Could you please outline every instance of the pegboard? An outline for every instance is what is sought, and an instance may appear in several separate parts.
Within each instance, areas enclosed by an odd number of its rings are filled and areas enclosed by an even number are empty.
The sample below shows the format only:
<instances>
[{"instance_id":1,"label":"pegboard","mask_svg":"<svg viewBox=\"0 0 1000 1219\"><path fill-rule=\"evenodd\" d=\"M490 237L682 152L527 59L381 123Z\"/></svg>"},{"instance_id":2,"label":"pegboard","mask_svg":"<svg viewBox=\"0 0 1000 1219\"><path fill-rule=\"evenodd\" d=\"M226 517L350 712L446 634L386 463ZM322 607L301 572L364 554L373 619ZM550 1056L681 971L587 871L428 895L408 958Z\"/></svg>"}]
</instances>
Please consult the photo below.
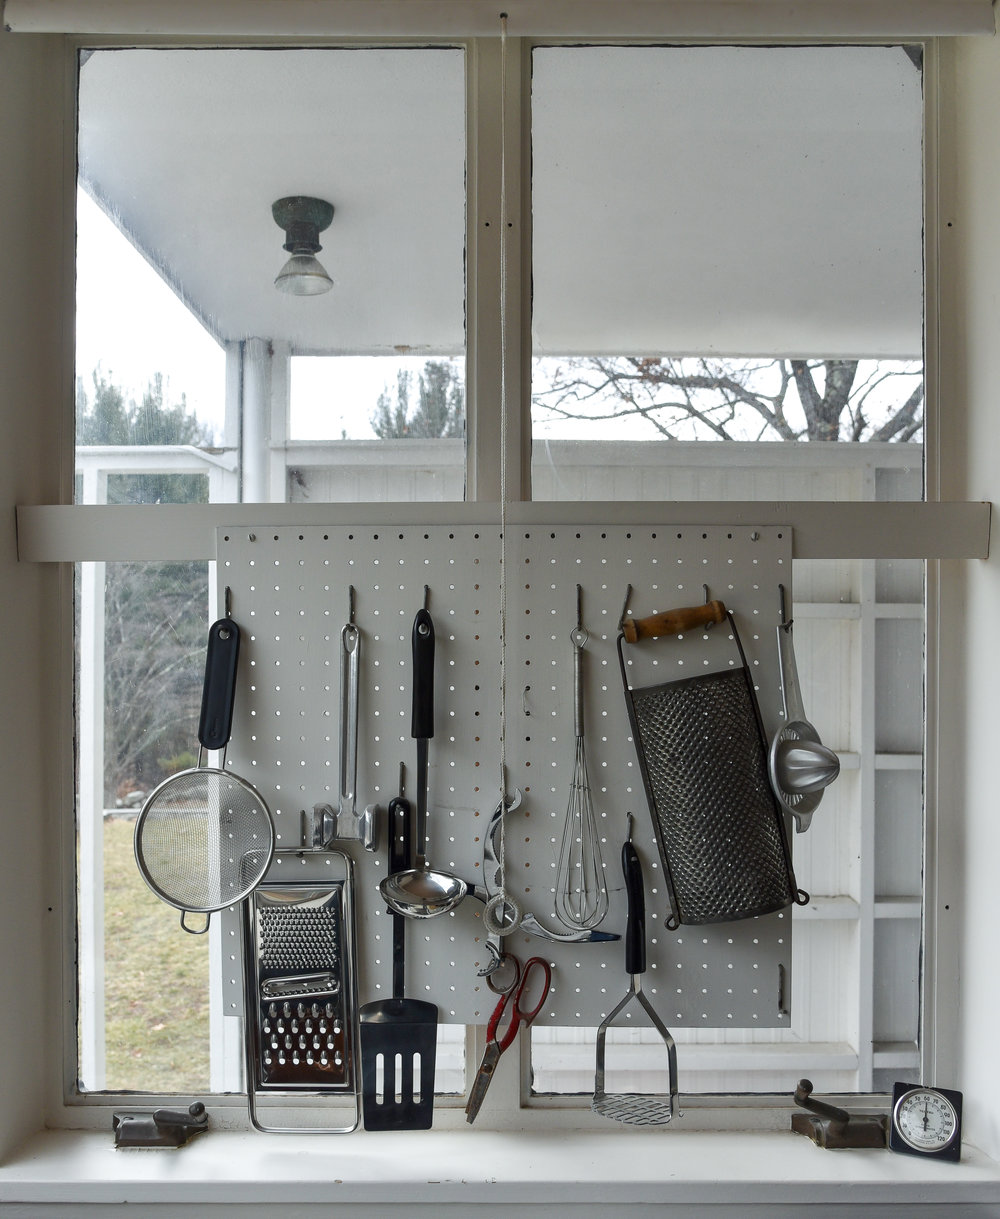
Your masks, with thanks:
<instances>
[{"instance_id":1,"label":"pegboard","mask_svg":"<svg viewBox=\"0 0 1000 1219\"><path fill-rule=\"evenodd\" d=\"M587 639L583 655L584 710L589 773L610 895L610 908L600 930L624 933L626 912L620 857L629 810L645 877L648 960L644 989L669 1027L775 1027L789 1024L791 912L714 926L664 929L669 910L625 705L615 643L627 587L632 586L629 613L637 617L720 598L734 612L769 734L780 720L780 696L775 635L779 619L779 583L791 597L791 528L524 524L507 527L505 608L506 708L500 716L501 536L499 524L244 527L220 529L217 540L219 590L230 592L232 615L244 630L233 733L225 764L257 786L274 815L278 848L270 879L322 874L322 857L298 853L302 811L324 801L336 807L339 790L340 637L352 604L361 640L357 808L376 802L382 810L378 847L369 853L357 842L335 843L355 860L360 1003L391 995L391 923L377 888L387 869L384 810L397 791L401 763L405 764L407 797L415 802L415 742L410 738L412 622L426 595L436 632L435 731L429 750L427 863L481 885L483 833L500 799L500 733L505 730L508 791L523 794L504 822L507 887L545 928L566 935L554 912L556 867L575 760L572 629L576 626L578 584ZM438 1004L442 1022L484 1023L496 1000L478 971L487 963L481 903L468 896L453 913L407 923L406 993ZM626 991L622 943L557 943L518 931L505 939L517 956L544 955L553 965L552 987L539 1023L596 1026ZM630 686L651 684L739 663L728 625L724 623L628 649Z\"/></svg>"}]
</instances>

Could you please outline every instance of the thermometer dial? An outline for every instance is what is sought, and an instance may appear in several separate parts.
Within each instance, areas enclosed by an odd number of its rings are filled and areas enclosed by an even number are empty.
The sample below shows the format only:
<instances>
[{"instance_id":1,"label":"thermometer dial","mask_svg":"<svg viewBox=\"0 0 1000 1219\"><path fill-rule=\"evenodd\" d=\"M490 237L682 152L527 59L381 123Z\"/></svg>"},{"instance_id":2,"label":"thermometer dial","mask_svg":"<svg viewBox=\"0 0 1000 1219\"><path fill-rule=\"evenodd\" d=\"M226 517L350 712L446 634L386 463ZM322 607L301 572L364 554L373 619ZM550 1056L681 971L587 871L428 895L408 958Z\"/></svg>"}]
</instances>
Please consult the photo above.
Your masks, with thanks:
<instances>
[{"instance_id":1,"label":"thermometer dial","mask_svg":"<svg viewBox=\"0 0 1000 1219\"><path fill-rule=\"evenodd\" d=\"M960 1152L961 1114L961 1094L944 1089L897 1083L894 1090L890 1135L890 1148L895 1151L936 1158L958 1159Z\"/></svg>"}]
</instances>

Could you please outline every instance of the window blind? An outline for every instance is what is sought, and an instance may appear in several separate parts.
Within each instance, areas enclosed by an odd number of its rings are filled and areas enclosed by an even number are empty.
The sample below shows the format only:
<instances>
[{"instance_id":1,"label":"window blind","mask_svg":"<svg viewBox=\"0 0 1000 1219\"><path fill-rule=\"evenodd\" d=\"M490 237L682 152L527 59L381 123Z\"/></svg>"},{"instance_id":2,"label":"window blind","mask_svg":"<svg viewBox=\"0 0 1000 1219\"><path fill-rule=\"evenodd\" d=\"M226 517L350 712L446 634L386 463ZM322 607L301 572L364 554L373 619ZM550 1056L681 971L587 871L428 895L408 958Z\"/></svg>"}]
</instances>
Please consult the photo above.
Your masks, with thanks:
<instances>
[{"instance_id":1,"label":"window blind","mask_svg":"<svg viewBox=\"0 0 1000 1219\"><path fill-rule=\"evenodd\" d=\"M148 35L331 37L373 36L468 37L498 34L500 8L507 10L509 35L537 38L581 37L632 38L906 38L993 33L994 18L991 0L508 0L503 6L492 0L157 0L5 0L4 19L7 29L18 32Z\"/></svg>"}]
</instances>

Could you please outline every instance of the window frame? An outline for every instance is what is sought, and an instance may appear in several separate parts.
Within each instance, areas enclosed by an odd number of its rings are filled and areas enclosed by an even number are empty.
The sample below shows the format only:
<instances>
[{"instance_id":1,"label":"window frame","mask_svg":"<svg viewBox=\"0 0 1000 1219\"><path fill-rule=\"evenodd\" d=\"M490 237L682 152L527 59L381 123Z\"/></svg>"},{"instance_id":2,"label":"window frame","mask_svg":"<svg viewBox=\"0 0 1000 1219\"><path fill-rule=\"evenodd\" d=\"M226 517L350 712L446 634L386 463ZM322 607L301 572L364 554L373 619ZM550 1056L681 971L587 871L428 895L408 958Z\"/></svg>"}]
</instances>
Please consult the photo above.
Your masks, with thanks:
<instances>
[{"instance_id":1,"label":"window frame","mask_svg":"<svg viewBox=\"0 0 1000 1219\"><path fill-rule=\"evenodd\" d=\"M507 499L514 501L530 499L530 147L528 142L531 41L512 39L508 59L506 172L508 191L505 213L500 194L500 129L495 113L501 50L496 39L466 40L468 95L469 190L467 200L468 272L467 403L468 417L466 505L499 501L501 429L499 386L507 384ZM523 1128L530 1110L573 1110L574 1102L530 1097L530 1068L523 1046L520 1078L491 1093L508 1115L498 1128ZM928 391L926 410L927 500L937 497L936 401L931 374L932 348L927 345ZM756 1097L725 1098L702 1107L785 1113L787 1100ZM932 44L925 43L928 152L933 155L932 97L935 93ZM499 304L501 245L498 217L505 215L511 226L506 241L507 317ZM82 1106L104 1108L122 1099L111 1095L62 1098L69 1112ZM77 52L98 45L136 45L134 41L116 43L66 40L74 63ZM930 270L925 294L928 333L936 333ZM925 961L924 995L933 989L933 961ZM242 1098L211 1097L212 1105L239 1106ZM482 1030L476 1030L473 1055L482 1052ZM935 1031L925 1025L925 1039L930 1055ZM928 194L933 176L930 158L924 175ZM69 1063L63 1068L63 1080L73 1079ZM935 578L929 577L928 615ZM932 766L933 749L927 748L927 766ZM440 45L460 45L460 40L446 39ZM206 523L219 513L200 513ZM928 680L935 669L928 654ZM506 324L506 342L501 338L501 322ZM928 268L935 263L928 245ZM211 45L243 45L229 40ZM75 992L75 971L68 992ZM550 1123L543 1111L539 1125ZM506 377L500 374L506 354ZM764 1117L762 1126L777 1119ZM929 642L934 633L928 620ZM932 726L928 719L929 747Z\"/></svg>"}]
</instances>

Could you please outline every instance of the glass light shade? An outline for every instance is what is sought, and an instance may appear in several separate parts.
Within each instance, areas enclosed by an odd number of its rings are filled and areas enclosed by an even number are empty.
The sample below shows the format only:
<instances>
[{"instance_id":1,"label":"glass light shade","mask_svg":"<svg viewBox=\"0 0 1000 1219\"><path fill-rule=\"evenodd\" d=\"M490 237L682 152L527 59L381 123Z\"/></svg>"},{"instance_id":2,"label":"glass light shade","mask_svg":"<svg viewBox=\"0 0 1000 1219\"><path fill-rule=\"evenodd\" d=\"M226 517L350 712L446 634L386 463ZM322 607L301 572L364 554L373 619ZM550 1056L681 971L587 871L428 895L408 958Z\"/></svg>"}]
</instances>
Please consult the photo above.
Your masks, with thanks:
<instances>
[{"instance_id":1,"label":"glass light shade","mask_svg":"<svg viewBox=\"0 0 1000 1219\"><path fill-rule=\"evenodd\" d=\"M293 254L284 265L275 280L275 285L278 290L292 295L307 296L318 295L329 291L333 286L333 281L315 256L307 254Z\"/></svg>"}]
</instances>

